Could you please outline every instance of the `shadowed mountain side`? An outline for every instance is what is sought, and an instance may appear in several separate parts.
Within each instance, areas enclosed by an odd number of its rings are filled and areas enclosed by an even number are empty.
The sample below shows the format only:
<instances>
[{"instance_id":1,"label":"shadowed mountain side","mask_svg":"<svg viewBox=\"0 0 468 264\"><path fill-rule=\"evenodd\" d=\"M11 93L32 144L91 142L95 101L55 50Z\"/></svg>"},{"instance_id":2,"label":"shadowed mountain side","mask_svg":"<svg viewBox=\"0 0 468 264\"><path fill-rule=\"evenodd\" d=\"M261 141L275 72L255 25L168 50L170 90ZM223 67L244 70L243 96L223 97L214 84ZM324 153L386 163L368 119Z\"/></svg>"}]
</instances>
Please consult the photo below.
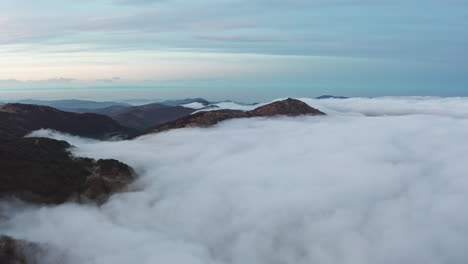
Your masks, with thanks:
<instances>
[{"instance_id":1,"label":"shadowed mountain side","mask_svg":"<svg viewBox=\"0 0 468 264\"><path fill-rule=\"evenodd\" d=\"M119 124L114 120L107 116L89 113L81 114L61 111L51 107L34 105L20 104L7 104L0 107L0 138L20 138L35 130L47 128L75 135L86 137L102 139L115 136L121 136L126 137L132 130Z\"/></svg>"},{"instance_id":2,"label":"shadowed mountain side","mask_svg":"<svg viewBox=\"0 0 468 264\"><path fill-rule=\"evenodd\" d=\"M72 158L68 150L71 146L68 142L45 138L23 138L10 141L0 140L0 187L0 197L15 197L26 201L35 203L58 204L71 200L81 202L91 201L102 202L110 195L121 190L134 179L133 170L127 165L115 160L95 160L87 158Z\"/></svg>"},{"instance_id":3,"label":"shadowed mountain side","mask_svg":"<svg viewBox=\"0 0 468 264\"><path fill-rule=\"evenodd\" d=\"M78 109L74 109L73 112L82 113L92 113L105 115L110 116L119 114L124 112L134 107L130 106L120 105L113 105L115 106L103 107L105 108L90 109L84 108Z\"/></svg>"},{"instance_id":4,"label":"shadowed mountain side","mask_svg":"<svg viewBox=\"0 0 468 264\"><path fill-rule=\"evenodd\" d=\"M201 112L166 123L149 129L141 135L160 132L172 129L182 128L189 127L207 127L215 124L222 121L229 119L244 117L245 113L241 111L235 110L217 110L215 111Z\"/></svg>"},{"instance_id":5,"label":"shadowed mountain side","mask_svg":"<svg viewBox=\"0 0 468 264\"><path fill-rule=\"evenodd\" d=\"M195 109L178 106L166 106L158 104L153 104L137 107L133 107L111 117L122 125L128 127L139 129L146 129L150 127L172 121L185 116L189 115L195 111Z\"/></svg>"},{"instance_id":6,"label":"shadowed mountain side","mask_svg":"<svg viewBox=\"0 0 468 264\"><path fill-rule=\"evenodd\" d=\"M143 130L153 126L169 122L188 115L194 112L195 109L179 106L170 106L157 103L130 107L128 106L114 106L98 109L81 109L80 112L85 112L101 114L109 116L123 126L141 130Z\"/></svg>"},{"instance_id":7,"label":"shadowed mountain side","mask_svg":"<svg viewBox=\"0 0 468 264\"><path fill-rule=\"evenodd\" d=\"M177 128L192 127L207 127L218 123L225 120L237 118L264 117L281 115L288 116L311 115L326 115L321 111L311 107L305 103L299 100L288 98L288 99L271 103L257 108L251 111L244 112L235 110L219 110L215 111L199 112L189 116L164 124L155 127L147 130L142 135L151 133L155 133Z\"/></svg>"}]
</instances>

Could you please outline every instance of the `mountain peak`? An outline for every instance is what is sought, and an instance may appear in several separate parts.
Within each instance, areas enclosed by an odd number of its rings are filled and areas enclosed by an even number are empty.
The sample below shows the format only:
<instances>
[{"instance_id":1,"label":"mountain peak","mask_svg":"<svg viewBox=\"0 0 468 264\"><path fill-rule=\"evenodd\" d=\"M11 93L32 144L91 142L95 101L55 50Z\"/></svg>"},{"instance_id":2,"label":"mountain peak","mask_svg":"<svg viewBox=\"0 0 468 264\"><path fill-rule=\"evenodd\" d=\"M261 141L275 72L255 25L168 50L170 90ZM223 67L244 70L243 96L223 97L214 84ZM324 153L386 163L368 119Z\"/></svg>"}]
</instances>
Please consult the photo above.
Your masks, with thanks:
<instances>
[{"instance_id":1,"label":"mountain peak","mask_svg":"<svg viewBox=\"0 0 468 264\"><path fill-rule=\"evenodd\" d=\"M284 115L289 116L308 115L324 115L326 114L310 106L302 101L295 99L289 98L285 100L278 101L259 107L246 113L250 116L267 116Z\"/></svg>"},{"instance_id":2,"label":"mountain peak","mask_svg":"<svg viewBox=\"0 0 468 264\"><path fill-rule=\"evenodd\" d=\"M207 127L218 123L225 120L238 118L261 117L279 116L280 115L288 116L311 115L326 115L326 114L297 99L288 98L287 100L278 101L262 106L250 111L244 112L237 110L227 110L205 111L200 112L160 125L154 127L148 130L143 134L159 132L174 129L188 127Z\"/></svg>"}]
</instances>

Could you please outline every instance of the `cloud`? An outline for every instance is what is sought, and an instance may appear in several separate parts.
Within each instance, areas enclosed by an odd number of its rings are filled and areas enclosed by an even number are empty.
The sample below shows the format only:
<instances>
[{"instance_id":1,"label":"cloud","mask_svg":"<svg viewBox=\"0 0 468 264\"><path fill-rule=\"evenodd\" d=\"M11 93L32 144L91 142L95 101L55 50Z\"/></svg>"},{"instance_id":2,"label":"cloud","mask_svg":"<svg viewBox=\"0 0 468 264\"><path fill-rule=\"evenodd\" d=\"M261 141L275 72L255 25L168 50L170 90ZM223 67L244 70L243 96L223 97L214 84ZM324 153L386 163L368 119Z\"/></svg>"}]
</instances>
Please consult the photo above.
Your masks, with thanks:
<instances>
[{"instance_id":1,"label":"cloud","mask_svg":"<svg viewBox=\"0 0 468 264\"><path fill-rule=\"evenodd\" d=\"M468 99L463 97L455 98L427 97L378 97L376 98L353 98L342 100L338 99L320 100L303 98L307 103L318 107L329 113L338 115L347 114L362 114L368 116L389 116L412 115L434 115L458 118L468 118Z\"/></svg>"},{"instance_id":2,"label":"cloud","mask_svg":"<svg viewBox=\"0 0 468 264\"><path fill-rule=\"evenodd\" d=\"M421 13L420 5L413 2L397 1L340 0L332 1L305 1L301 0L287 1L242 0L228 1L197 0L193 1L135 0L106 1L85 1L75 5L89 11L84 13L78 11L70 1L47 1L39 6L29 1L9 1L10 5L6 5L5 13L11 13L2 28L8 29L9 34L3 34L0 40L9 43L78 43L82 46L104 46L109 49L157 50L161 48L188 48L193 49L208 48L219 51L277 54L377 57L393 58L397 55L399 59L415 58L428 60L445 59L464 62L467 55L462 44L467 41L463 34L466 23L461 2L443 3L436 1L426 1L426 11ZM279 41L275 44L240 48L234 44L222 46L216 45L211 46L191 36L219 36L284 35L286 34L302 36L300 40L284 43ZM157 2L159 5L143 5Z\"/></svg>"},{"instance_id":3,"label":"cloud","mask_svg":"<svg viewBox=\"0 0 468 264\"><path fill-rule=\"evenodd\" d=\"M45 0L40 2L29 0L4 0L0 12L0 32L0 66L8 67L0 73L2 79L27 79L50 78L62 74L76 78L107 79L115 74L127 79L140 80L150 79L156 70L164 69L178 62L177 55L165 61L148 59L163 54L186 52L194 54L209 54L216 58L220 54L232 54L242 68L253 63L246 54L278 56L264 68L283 66L288 69L303 68L295 72L309 71L310 75L289 78L290 73L285 69L282 74L270 70L268 78L257 78L258 82L269 85L270 76L287 78L271 82L286 87L294 86L330 89L345 87L357 91L367 90L359 95L377 95L388 94L391 89L405 90L421 89L415 92L400 95L432 94L435 89L439 91L437 95L459 95L466 92L468 61L466 29L468 25L465 12L467 1L450 1L430 0L426 1L312 0L295 0L291 1L269 0L233 0L225 1L203 0L183 1L177 0L163 1L137 0L69 1ZM288 64L280 59L285 55L313 61L309 66L294 62ZM259 87L258 83L240 81L227 80L223 86L232 85L242 82L242 86ZM198 64L206 61L189 58L190 69L203 69ZM362 60L348 69L342 69L351 60ZM179 65L172 71L183 75L185 68ZM334 60L331 65L324 65L318 58ZM370 88L387 92L376 94L368 92ZM218 60L218 64L229 67L231 62ZM374 61L371 70L362 71L368 66L367 61ZM209 61L210 68L220 69L219 65ZM191 77L180 76L185 81L189 81ZM386 69L392 63L396 69ZM327 70L326 75L322 73L318 68ZM229 70L224 70L222 74L229 74ZM146 60L139 59L143 53ZM216 80L223 79L215 75Z\"/></svg>"},{"instance_id":4,"label":"cloud","mask_svg":"<svg viewBox=\"0 0 468 264\"><path fill-rule=\"evenodd\" d=\"M110 84L114 82L116 80L114 79L100 79L96 80L97 83L106 84Z\"/></svg>"},{"instance_id":5,"label":"cloud","mask_svg":"<svg viewBox=\"0 0 468 264\"><path fill-rule=\"evenodd\" d=\"M0 79L0 89L4 88L29 87L48 87L65 86L63 85L68 86L72 84L78 80L71 78L65 78L62 77L58 78L54 78L42 80L25 80L25 81L13 79L6 79L4 80Z\"/></svg>"},{"instance_id":6,"label":"cloud","mask_svg":"<svg viewBox=\"0 0 468 264\"><path fill-rule=\"evenodd\" d=\"M393 116L416 115L429 115L442 116L456 118L464 118L468 119L468 98L462 97L450 97L446 98L438 97L421 97L416 96L412 97L387 97L365 98L331 99L299 98L313 107L321 109L329 115L336 116L348 115L353 116ZM261 103L252 105L244 105L233 102L223 102L215 104L220 109L226 109L248 111L265 104Z\"/></svg>"},{"instance_id":7,"label":"cloud","mask_svg":"<svg viewBox=\"0 0 468 264\"><path fill-rule=\"evenodd\" d=\"M130 141L108 142L92 141L54 133L45 135L68 140L76 146L73 150L74 155L98 158L116 158L133 166L141 175L132 192L115 195L101 207L68 204L54 207L34 207L21 210L4 209L11 219L0 222L0 232L69 250L74 263L116 264L133 263L214 263L220 264L305 263L385 264L390 263L465 263L468 258L466 247L468 238L466 205L468 201L468 182L466 177L468 153L465 141L468 130L468 119L436 115L381 116L377 117L337 113L324 117L310 117L230 120L211 128L182 129L143 137ZM382 113L394 111L391 102L400 106L400 101L388 99L373 101L361 100L360 105L379 104ZM436 112L444 107L436 100L424 103ZM353 104L339 101L348 107Z\"/></svg>"},{"instance_id":8,"label":"cloud","mask_svg":"<svg viewBox=\"0 0 468 264\"><path fill-rule=\"evenodd\" d=\"M119 4L130 5L138 5L151 4L163 2L170 1L168 0L115 0L115 3Z\"/></svg>"},{"instance_id":9,"label":"cloud","mask_svg":"<svg viewBox=\"0 0 468 264\"><path fill-rule=\"evenodd\" d=\"M271 42L284 41L293 40L290 38L282 37L268 36L254 35L250 36L242 35L219 35L217 36L194 36L194 39L201 40L225 41L246 42Z\"/></svg>"}]
</instances>

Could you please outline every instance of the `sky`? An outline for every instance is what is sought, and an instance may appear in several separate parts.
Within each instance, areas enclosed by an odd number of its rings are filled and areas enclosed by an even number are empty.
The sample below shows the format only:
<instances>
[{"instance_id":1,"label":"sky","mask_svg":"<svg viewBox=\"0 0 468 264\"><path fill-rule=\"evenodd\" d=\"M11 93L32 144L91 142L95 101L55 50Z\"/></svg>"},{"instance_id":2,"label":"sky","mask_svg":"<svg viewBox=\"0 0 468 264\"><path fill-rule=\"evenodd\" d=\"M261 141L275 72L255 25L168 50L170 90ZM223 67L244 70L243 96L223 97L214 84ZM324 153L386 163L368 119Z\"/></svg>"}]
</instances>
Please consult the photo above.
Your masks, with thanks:
<instances>
[{"instance_id":1,"label":"sky","mask_svg":"<svg viewBox=\"0 0 468 264\"><path fill-rule=\"evenodd\" d=\"M0 0L0 98L17 97L58 98L62 97L117 98L175 98L199 96L215 99L231 99L254 101L289 96L313 96L328 94L352 96L415 95L448 96L468 96L468 1L464 0L192 0L40 0Z\"/></svg>"}]
</instances>

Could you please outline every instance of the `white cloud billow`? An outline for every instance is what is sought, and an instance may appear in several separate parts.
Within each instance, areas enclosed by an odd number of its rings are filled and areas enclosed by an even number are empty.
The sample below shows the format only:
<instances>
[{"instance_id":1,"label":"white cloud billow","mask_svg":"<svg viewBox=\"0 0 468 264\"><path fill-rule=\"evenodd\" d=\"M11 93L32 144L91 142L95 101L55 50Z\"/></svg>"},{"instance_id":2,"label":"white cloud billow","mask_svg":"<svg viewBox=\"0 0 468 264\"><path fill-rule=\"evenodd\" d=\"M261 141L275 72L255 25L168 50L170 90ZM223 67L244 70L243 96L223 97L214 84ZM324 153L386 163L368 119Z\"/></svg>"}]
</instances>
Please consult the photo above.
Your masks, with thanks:
<instances>
[{"instance_id":1,"label":"white cloud billow","mask_svg":"<svg viewBox=\"0 0 468 264\"><path fill-rule=\"evenodd\" d=\"M375 98L363 98L335 99L317 100L304 98L303 100L309 104L320 108L333 114L359 113L370 116L395 115L395 116L416 114L448 116L459 118L468 118L468 98L464 97L450 97L446 98L438 97L379 97Z\"/></svg>"},{"instance_id":2,"label":"white cloud billow","mask_svg":"<svg viewBox=\"0 0 468 264\"><path fill-rule=\"evenodd\" d=\"M33 241L45 242L69 252L74 263L113 264L142 263L214 263L218 264L307 263L373 264L378 263L467 263L468 215L465 208L468 203L468 145L464 143L468 134L468 119L452 117L468 110L463 101L448 110L440 100L420 102L432 108L425 110L427 115L420 115L424 107L408 109L419 115L369 117L361 115L340 114L338 110L348 108L358 113L373 109L386 114L405 108L411 101L358 99L354 101L322 101L308 100L335 112L326 117L262 118L231 120L210 128L190 128L149 135L130 141L100 142L44 131L35 133L67 140L76 146L72 153L79 156L118 159L134 167L141 176L129 192L115 195L101 207L68 204L52 207L31 207L20 210L3 207L10 219L0 223L0 232Z\"/></svg>"}]
</instances>

